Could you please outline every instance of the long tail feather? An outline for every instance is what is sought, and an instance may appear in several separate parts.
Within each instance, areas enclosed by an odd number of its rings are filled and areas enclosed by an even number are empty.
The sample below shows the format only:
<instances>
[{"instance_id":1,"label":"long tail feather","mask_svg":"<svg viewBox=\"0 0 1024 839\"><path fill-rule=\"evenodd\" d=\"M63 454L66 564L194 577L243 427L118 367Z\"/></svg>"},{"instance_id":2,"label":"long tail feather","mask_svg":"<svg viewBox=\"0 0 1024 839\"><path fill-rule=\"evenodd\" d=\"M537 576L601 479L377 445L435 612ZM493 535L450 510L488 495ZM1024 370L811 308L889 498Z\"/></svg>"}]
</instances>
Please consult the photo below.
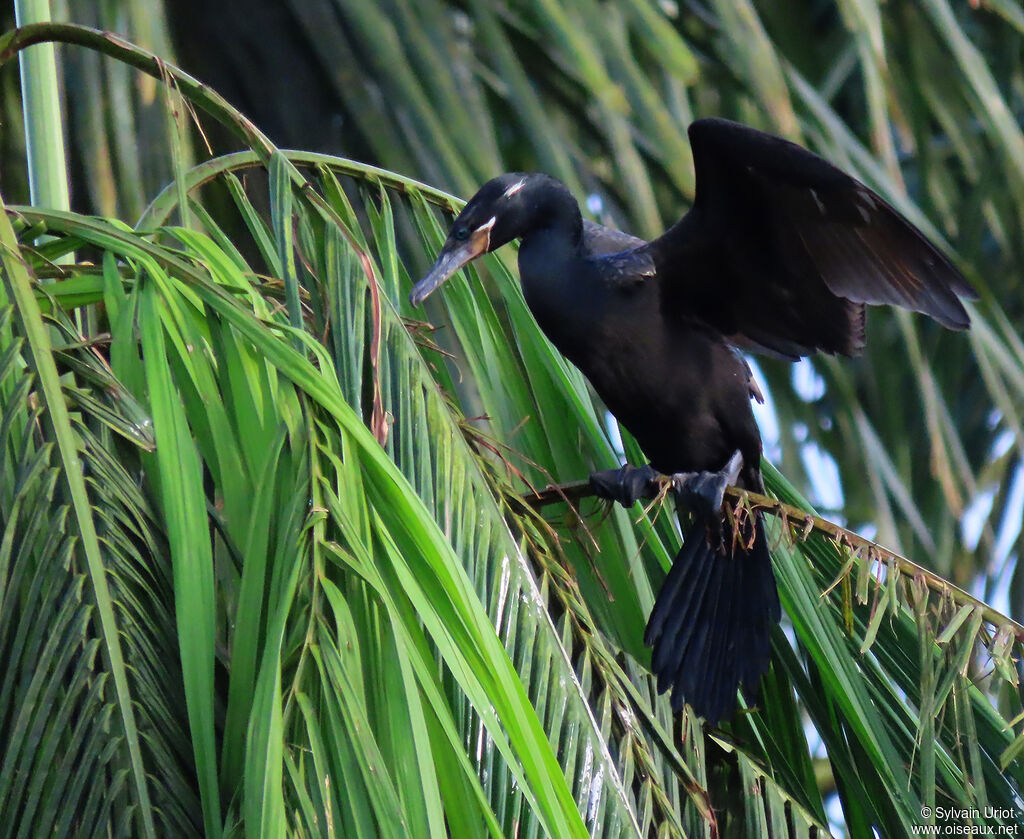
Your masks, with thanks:
<instances>
[{"instance_id":1,"label":"long tail feather","mask_svg":"<svg viewBox=\"0 0 1024 839\"><path fill-rule=\"evenodd\" d=\"M757 518L755 538L749 550L737 545L714 549L706 540L704 522L697 521L690 529L657 598L646 628L645 643L653 646L652 664L660 692L672 687L671 705L677 710L686 702L711 724L730 715L734 708L737 690L741 684L749 696L756 692L760 678L770 664L770 628L780 620L781 611L763 525Z\"/></svg>"}]
</instances>

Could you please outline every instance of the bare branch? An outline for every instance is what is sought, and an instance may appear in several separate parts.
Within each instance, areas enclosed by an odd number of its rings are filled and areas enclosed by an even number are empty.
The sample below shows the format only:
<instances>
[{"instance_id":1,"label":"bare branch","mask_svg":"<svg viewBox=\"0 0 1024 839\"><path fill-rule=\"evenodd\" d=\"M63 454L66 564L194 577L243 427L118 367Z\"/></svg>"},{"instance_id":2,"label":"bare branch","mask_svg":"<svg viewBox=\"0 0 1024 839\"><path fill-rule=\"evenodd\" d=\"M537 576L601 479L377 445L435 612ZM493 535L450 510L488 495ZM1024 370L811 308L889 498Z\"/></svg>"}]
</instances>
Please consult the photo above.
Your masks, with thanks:
<instances>
[{"instance_id":1,"label":"bare branch","mask_svg":"<svg viewBox=\"0 0 1024 839\"><path fill-rule=\"evenodd\" d=\"M911 560L834 523L768 496L735 487L727 487L725 497L753 511L759 511L779 518L796 541L805 541L813 531L829 536L837 546L841 545L856 558L868 557L870 561L883 561L912 578L922 578L929 588L949 597L958 605L972 605L981 613L985 621L995 626L1007 629L1024 644L1024 625L999 612L952 583ZM597 496L589 481L578 481L545 487L543 491L527 493L522 496L525 503L535 509L554 503L566 503L574 505L584 498ZM657 493L652 491L647 497L656 499Z\"/></svg>"}]
</instances>

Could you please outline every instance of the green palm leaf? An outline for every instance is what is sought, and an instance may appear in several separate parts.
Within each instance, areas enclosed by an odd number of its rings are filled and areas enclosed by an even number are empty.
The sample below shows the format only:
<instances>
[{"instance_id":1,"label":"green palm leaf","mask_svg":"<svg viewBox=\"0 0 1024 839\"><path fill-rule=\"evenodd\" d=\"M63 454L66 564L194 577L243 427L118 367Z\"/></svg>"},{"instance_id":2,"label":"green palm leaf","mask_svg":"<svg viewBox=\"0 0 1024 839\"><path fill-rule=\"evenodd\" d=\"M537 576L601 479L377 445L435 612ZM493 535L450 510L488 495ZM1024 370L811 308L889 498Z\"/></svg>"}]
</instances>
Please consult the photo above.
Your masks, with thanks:
<instances>
[{"instance_id":1,"label":"green palm leaf","mask_svg":"<svg viewBox=\"0 0 1024 839\"><path fill-rule=\"evenodd\" d=\"M850 835L904 835L936 806L1015 808L1021 783L1016 627L931 574L879 556L836 528L777 527L774 555L787 619L760 707L719 731L673 715L647 675L642 625L678 540L668 513L529 505L529 487L580 478L617 461L602 407L533 323L508 264L493 256L428 309L432 332L404 302L410 280L436 251L455 199L398 174L329 156L280 151L215 93L129 44L70 26L24 30L4 40L0 55L50 36L92 47L165 79L252 148L184 171L181 140L172 140L180 179L155 199L134 230L107 220L20 207L4 261L9 308L2 350L5 581L3 620L30 615L0 641L0 658L27 663L0 684L1 732L13 744L0 759L0 813L27 835L34 818L61 831L294 835L824 835L832 789ZM439 5L339 3L352 28L331 52L350 73L382 42L419 72L387 60L372 65L374 83L408 108L400 115L358 119L380 155L411 130L424 144L404 149L406 164L467 192L505 159L538 159L577 188L584 184L647 233L693 186L682 129L694 102L716 94L724 111L808 137L924 224L924 214L905 198L887 122L913 114L913 137L932 165L923 173L928 206L971 257L983 253L978 231L956 229L954 167L974 173L992 136L1011 183L1017 163L1003 108L981 117L990 133L952 132L964 113L999 93L961 32L943 36L964 69L955 97L881 95L903 65L927 61L937 36L924 30L907 55L879 41L894 12L877 6L843 8L847 55L822 81L819 57L779 49L794 33L745 4L717 3L714 14L728 26L698 82L688 45L711 48L705 22L679 24L631 3L597 16L583 3L471 8L486 54L453 86L445 49L472 50ZM878 523L879 538L963 579L958 524L964 505L1015 470L1013 458L986 461L998 428L1016 428L1023 356L1008 312L985 299L968 343L908 320L881 317L864 366L816 365L827 399L796 399L788 368L763 367L782 421L868 477L843 483L848 521ZM879 165L838 115L833 99L859 61ZM1007 260L1018 201L1013 192L985 197L978 211ZM72 333L68 312L97 303L110 348ZM32 296L29 278L53 275L49 256L85 249L90 257ZM496 125L509 101L524 148L510 156ZM430 109L441 102L465 104L461 134ZM791 506L811 507L771 469L769 487ZM952 134L952 151L936 151L926 124L931 116ZM809 474L789 439L781 462L793 475ZM76 818L53 806L68 788L83 803ZM81 761L47 762L67 741L78 745ZM948 8L930 4L920 14L953 28ZM400 40L397 33L424 31L429 20L440 38ZM91 465L84 485L68 466L74 456ZM974 359L983 375L963 386L959 374ZM267 169L266 188L242 180L254 167ZM923 408L926 434L906 437ZM55 238L36 251L29 246L44 229Z\"/></svg>"},{"instance_id":2,"label":"green palm leaf","mask_svg":"<svg viewBox=\"0 0 1024 839\"><path fill-rule=\"evenodd\" d=\"M13 256L18 245L6 215L0 220L6 301L4 324L4 452L3 583L5 657L4 717L7 721L0 807L15 835L32 835L41 829L60 835L85 835L116 825L119 832L134 828L144 835L156 835L157 825L187 834L194 830L194 805L182 758L188 739L172 706L177 658L166 644L170 616L161 603L167 584L151 561L162 553L145 496L110 453L111 439L89 427L96 417L69 414L55 361L55 348L42 320L25 265ZM156 759L166 762L165 780L154 787L146 767ZM126 665L126 652L139 657L138 666Z\"/></svg>"}]
</instances>

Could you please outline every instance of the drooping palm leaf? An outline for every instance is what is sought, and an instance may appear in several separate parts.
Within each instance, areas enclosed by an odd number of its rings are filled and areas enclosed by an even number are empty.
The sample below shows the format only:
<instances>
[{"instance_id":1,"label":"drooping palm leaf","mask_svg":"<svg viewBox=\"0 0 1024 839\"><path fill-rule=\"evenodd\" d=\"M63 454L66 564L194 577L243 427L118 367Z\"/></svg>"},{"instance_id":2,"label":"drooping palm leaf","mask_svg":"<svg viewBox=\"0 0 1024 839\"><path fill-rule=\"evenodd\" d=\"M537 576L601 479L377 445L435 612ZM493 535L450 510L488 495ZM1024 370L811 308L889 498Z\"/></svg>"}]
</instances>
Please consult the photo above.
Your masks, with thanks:
<instances>
[{"instance_id":1,"label":"drooping palm leaf","mask_svg":"<svg viewBox=\"0 0 1024 839\"><path fill-rule=\"evenodd\" d=\"M3 693L4 744L0 811L12 835L91 835L112 830L150 836L169 830L188 836L196 830L196 810L188 766L189 740L175 702L179 665L166 603L167 583L160 560L165 554L146 495L113 454L117 450L97 411L70 414L58 372L55 347L41 314L8 217L0 218L5 299L4 315L3 506ZM163 767L158 783L151 777L157 765ZM66 319L55 333L68 336ZM120 411L122 426L133 422Z\"/></svg>"},{"instance_id":2,"label":"drooping palm leaf","mask_svg":"<svg viewBox=\"0 0 1024 839\"><path fill-rule=\"evenodd\" d=\"M464 832L575 834L705 834L736 820L747 835L768 835L769 823L798 836L823 830L824 804L796 708L807 714L822 738L850 831L859 836L872 824L898 836L936 801L1012 803L1021 781L1006 723L1019 701L1001 717L962 675L976 648L994 654L998 673L982 688L994 694L1014 684L1006 637L965 611L958 627L943 633L951 609L890 573L874 588L869 556L853 564L819 537L775 552L796 643L776 637L776 670L765 690L764 711L741 718L728 733L689 729L683 741L645 673L640 633L653 588L676 542L669 516L633 523L623 510L602 521L551 516L554 532L523 508L513 467L535 485L615 462L602 417L580 377L546 344L525 308L512 275L494 258L485 266L501 295L477 285L455 286L431 316L449 328L433 337L458 356L451 366L403 322L406 270L437 248L441 228L428 203L452 207L451 199L396 176L320 156L282 155L205 89L182 87L248 137L270 174L268 200L254 204L238 180L224 180L261 258L257 268L200 202L192 207L203 232L160 228L193 178L192 172L146 217L143 236L99 220L23 209L28 224L44 222L69 250L83 243L101 252L113 371L153 414L159 453L137 456L169 544L178 619L192 740L208 832L334 832L339 835ZM93 268L47 290L66 305L85 305L98 294ZM986 343L999 376L1017 376L1020 362L1003 336ZM193 173L196 182L251 164L234 157ZM928 398L938 435L951 406L933 392ZM864 417L849 415L858 441L879 437ZM151 59L117 43L110 50L152 70ZM216 531L184 524L204 507ZM819 596L845 569L859 602L840 585ZM185 458L202 465L177 474L166 465ZM338 178L361 179L363 191L346 191ZM94 34L74 33L76 40L103 45ZM304 163L312 188L290 163ZM887 489L899 498L901 471ZM582 56L585 45L559 42ZM394 230L416 231L399 243ZM188 492L170 487L187 477Z\"/></svg>"}]
</instances>

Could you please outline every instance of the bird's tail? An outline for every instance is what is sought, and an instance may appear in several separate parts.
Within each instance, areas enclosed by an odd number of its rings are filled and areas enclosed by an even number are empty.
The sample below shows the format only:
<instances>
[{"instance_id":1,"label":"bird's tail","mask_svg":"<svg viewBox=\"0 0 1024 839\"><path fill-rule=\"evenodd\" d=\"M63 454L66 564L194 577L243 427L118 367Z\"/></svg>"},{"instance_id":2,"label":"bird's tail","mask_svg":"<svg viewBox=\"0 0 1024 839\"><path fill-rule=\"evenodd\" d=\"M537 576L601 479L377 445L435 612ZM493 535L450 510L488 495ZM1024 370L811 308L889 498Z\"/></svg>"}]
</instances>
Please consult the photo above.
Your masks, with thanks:
<instances>
[{"instance_id":1,"label":"bird's tail","mask_svg":"<svg viewBox=\"0 0 1024 839\"><path fill-rule=\"evenodd\" d=\"M749 697L756 692L760 678L769 667L771 627L780 620L781 611L762 520L757 515L753 542L749 549L726 536L724 547L712 547L707 540L705 523L699 520L691 527L659 593L645 632L645 643L653 646L653 671L657 677L659 693L672 687L671 706L678 711L685 701L712 725L733 712L738 686L742 683Z\"/></svg>"}]
</instances>

